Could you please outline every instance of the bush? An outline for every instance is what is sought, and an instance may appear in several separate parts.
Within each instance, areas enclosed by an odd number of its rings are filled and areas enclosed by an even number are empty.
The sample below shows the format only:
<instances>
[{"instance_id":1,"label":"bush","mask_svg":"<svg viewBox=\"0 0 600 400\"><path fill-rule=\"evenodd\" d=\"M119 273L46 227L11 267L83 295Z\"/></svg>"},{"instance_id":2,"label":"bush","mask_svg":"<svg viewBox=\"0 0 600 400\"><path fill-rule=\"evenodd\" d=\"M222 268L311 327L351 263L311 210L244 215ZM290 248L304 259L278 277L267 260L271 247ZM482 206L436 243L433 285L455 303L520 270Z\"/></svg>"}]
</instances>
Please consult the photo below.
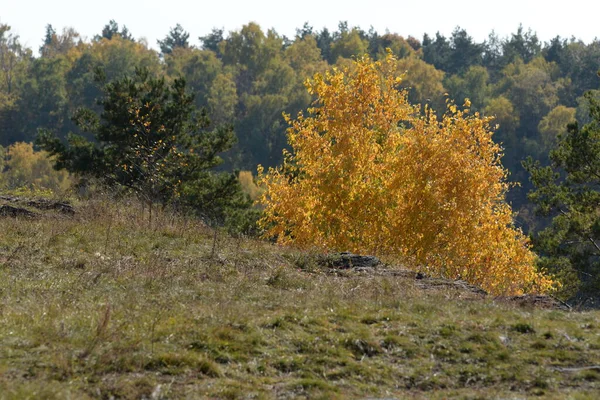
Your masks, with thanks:
<instances>
[{"instance_id":1,"label":"bush","mask_svg":"<svg viewBox=\"0 0 600 400\"><path fill-rule=\"evenodd\" d=\"M4 188L9 190L22 189L29 191L49 190L53 192L63 192L69 189L72 184L71 176L65 171L56 171L52 166L54 161L48 158L49 154L44 151L35 151L31 143L18 142L11 145L5 150L0 151L0 185Z\"/></svg>"},{"instance_id":2,"label":"bush","mask_svg":"<svg viewBox=\"0 0 600 400\"><path fill-rule=\"evenodd\" d=\"M517 294L528 291L546 291L553 282L535 269L535 255L530 251L527 239L513 224L512 211L504 199L509 186L506 180L507 172L500 163L501 147L493 142L488 119L469 112L467 103L462 111L451 102L441 120L428 106L423 109L408 102L406 91L397 89L402 80L394 76L397 61L390 55L385 61L373 62L366 56L347 67L317 76L306 86L318 99L306 116L301 112L294 121L289 118L288 141L294 153L286 153L283 168L258 171L266 191L261 200L266 212L260 222L267 236L276 237L280 243L376 255L391 255L427 269L429 273L467 280L494 294Z\"/></svg>"}]
</instances>

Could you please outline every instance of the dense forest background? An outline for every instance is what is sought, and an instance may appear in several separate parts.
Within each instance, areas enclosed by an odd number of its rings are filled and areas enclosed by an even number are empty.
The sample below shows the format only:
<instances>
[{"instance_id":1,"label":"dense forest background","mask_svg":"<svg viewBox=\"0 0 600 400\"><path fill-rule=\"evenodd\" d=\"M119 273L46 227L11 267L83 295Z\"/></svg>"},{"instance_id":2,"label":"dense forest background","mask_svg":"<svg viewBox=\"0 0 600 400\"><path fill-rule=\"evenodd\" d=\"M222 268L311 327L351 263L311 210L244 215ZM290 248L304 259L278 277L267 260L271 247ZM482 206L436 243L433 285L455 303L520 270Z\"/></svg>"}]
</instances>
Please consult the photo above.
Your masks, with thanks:
<instances>
[{"instance_id":1,"label":"dense forest background","mask_svg":"<svg viewBox=\"0 0 600 400\"><path fill-rule=\"evenodd\" d=\"M315 30L307 24L298 30L294 38L285 37L272 30L265 31L254 22L227 34L217 28L199 39L199 45L194 45L186 31L178 24L159 43L160 53L152 49L147 42L136 41L126 27L111 21L91 41L84 41L76 31L68 29L58 32L48 24L38 55L33 49L23 47L8 25L0 25L0 145L6 147L18 142L34 142L39 128L48 128L62 138L77 128L70 118L81 106L99 110L96 100L101 94L102 85L95 78L100 71L108 81L133 73L136 67L146 67L154 76L161 76L170 81L182 75L194 93L197 107L206 109L214 125L232 124L237 137L237 144L227 154L222 168L254 171L257 165L274 166L282 162L282 149L286 146L285 123L281 113L295 114L309 106L312 100L304 86L305 80L336 65L346 65L354 57L367 53L374 59L383 58L388 47L399 59L398 74L405 74L403 85L408 88L410 101L430 105L439 112L444 112L447 97L461 104L468 97L474 111L495 116L499 127L494 138L506 148L503 162L511 174L509 179L520 184L509 192L509 200L519 213L517 224L528 230L536 226L525 196L531 185L520 161L530 155L547 163L549 152L570 121L588 122L589 103L582 95L588 90L600 99L600 80L597 75L600 64L600 41L585 43L577 39L556 37L549 42L542 43L533 31L520 28L508 37L499 37L492 32L484 42L478 43L463 29L457 27L449 37L425 34L422 39L360 29L341 21L337 31Z\"/></svg>"}]
</instances>

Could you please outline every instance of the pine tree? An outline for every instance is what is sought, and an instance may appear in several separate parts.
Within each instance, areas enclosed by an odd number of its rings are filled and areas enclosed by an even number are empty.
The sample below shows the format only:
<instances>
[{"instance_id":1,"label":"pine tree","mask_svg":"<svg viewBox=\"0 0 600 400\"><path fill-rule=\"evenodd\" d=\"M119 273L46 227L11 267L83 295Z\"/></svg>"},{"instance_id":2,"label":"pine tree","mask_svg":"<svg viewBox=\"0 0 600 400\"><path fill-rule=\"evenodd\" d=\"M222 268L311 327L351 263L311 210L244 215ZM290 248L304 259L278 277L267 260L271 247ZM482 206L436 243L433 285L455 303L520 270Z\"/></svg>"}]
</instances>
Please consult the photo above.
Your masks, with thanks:
<instances>
[{"instance_id":1,"label":"pine tree","mask_svg":"<svg viewBox=\"0 0 600 400\"><path fill-rule=\"evenodd\" d=\"M578 293L580 298L598 297L600 286L600 104L590 92L585 96L590 103L590 112L591 122L580 128L576 122L569 125L566 135L560 137L556 148L550 152L551 165L545 167L529 158L524 164L535 187L529 194L529 199L537 205L538 214L552 217L552 223L537 235L533 241L541 255L540 264L557 274L563 282L563 296L570 297Z\"/></svg>"},{"instance_id":2,"label":"pine tree","mask_svg":"<svg viewBox=\"0 0 600 400\"><path fill-rule=\"evenodd\" d=\"M230 148L236 139L231 127L225 126L210 130L210 122L203 111L199 112L195 109L193 96L186 91L186 85L184 79L176 79L170 85L162 78L152 78L147 70L137 69L134 76L113 81L105 86L104 97L98 102L104 111L99 115L88 109L79 110L74 119L80 131L94 135L95 142L89 142L82 136L70 134L66 145L48 131L42 131L37 142L52 155L56 157L56 167L83 176L93 176L112 186L129 189L151 206L156 203L165 204L177 199L193 207L201 214L213 218L222 217L227 207L247 207L249 204L241 193L239 184L233 174L214 175L210 170L222 162L218 154Z\"/></svg>"},{"instance_id":3,"label":"pine tree","mask_svg":"<svg viewBox=\"0 0 600 400\"><path fill-rule=\"evenodd\" d=\"M159 40L157 41L163 54L171 54L175 48L188 48L189 44L188 40L190 35L183 28L180 24L177 24L175 28L172 28L167 36L163 41Z\"/></svg>"}]
</instances>

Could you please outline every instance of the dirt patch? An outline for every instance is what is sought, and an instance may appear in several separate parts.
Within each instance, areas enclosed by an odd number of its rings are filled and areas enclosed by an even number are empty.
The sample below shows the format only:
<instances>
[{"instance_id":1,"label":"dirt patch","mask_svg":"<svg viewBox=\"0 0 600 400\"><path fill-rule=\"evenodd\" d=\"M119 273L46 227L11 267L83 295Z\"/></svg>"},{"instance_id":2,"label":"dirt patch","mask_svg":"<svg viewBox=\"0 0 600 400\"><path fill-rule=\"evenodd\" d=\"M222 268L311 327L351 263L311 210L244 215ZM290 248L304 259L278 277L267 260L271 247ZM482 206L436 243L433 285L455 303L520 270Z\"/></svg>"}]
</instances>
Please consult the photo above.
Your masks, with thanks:
<instances>
[{"instance_id":1,"label":"dirt patch","mask_svg":"<svg viewBox=\"0 0 600 400\"><path fill-rule=\"evenodd\" d=\"M549 309L558 309L566 311L571 310L571 307L567 304L550 296L527 294L527 295L504 297L498 299L523 307L528 308L526 307Z\"/></svg>"},{"instance_id":2,"label":"dirt patch","mask_svg":"<svg viewBox=\"0 0 600 400\"><path fill-rule=\"evenodd\" d=\"M67 202L44 199L32 199L12 196L0 195L0 216L17 217L36 217L41 215L41 214L31 210L33 209L42 212L52 211L64 215L75 215L75 208Z\"/></svg>"},{"instance_id":3,"label":"dirt patch","mask_svg":"<svg viewBox=\"0 0 600 400\"><path fill-rule=\"evenodd\" d=\"M34 200L29 200L26 204L31 207L41 210L54 210L64 214L72 215L76 213L74 209L70 204L64 202L60 202L43 199L38 199Z\"/></svg>"},{"instance_id":4,"label":"dirt patch","mask_svg":"<svg viewBox=\"0 0 600 400\"><path fill-rule=\"evenodd\" d=\"M37 216L37 214L30 211L24 208L19 207L15 207L8 205L2 205L0 208L0 216L17 218L22 217L31 218Z\"/></svg>"},{"instance_id":5,"label":"dirt patch","mask_svg":"<svg viewBox=\"0 0 600 400\"><path fill-rule=\"evenodd\" d=\"M484 298L488 295L486 291L477 286L469 284L468 282L461 280L453 280L438 278L425 278L416 282L416 286L423 290L443 290L445 291L452 290L459 293L460 297L479 298Z\"/></svg>"},{"instance_id":6,"label":"dirt patch","mask_svg":"<svg viewBox=\"0 0 600 400\"><path fill-rule=\"evenodd\" d=\"M376 256L362 256L345 252L320 256L317 261L321 268L330 273L343 276L354 276L358 275L369 276L383 276L396 277L400 279L412 280L416 288L425 291L441 291L453 293L456 297L464 299L483 299L489 296L487 292L481 288L462 280L455 280L431 277L419 272L382 263ZM496 300L524 307L565 310L571 310L567 304L549 296L529 294L531 295L497 297Z\"/></svg>"},{"instance_id":7,"label":"dirt patch","mask_svg":"<svg viewBox=\"0 0 600 400\"><path fill-rule=\"evenodd\" d=\"M346 270L351 269L371 269L381 265L381 261L376 257L372 256L366 256L358 255L348 252L344 252L340 253L337 253L325 256L320 259L320 263L325 267L335 269L342 269Z\"/></svg>"},{"instance_id":8,"label":"dirt patch","mask_svg":"<svg viewBox=\"0 0 600 400\"><path fill-rule=\"evenodd\" d=\"M0 195L0 200L2 200L8 202L17 202L21 199L18 197L10 196Z\"/></svg>"}]
</instances>

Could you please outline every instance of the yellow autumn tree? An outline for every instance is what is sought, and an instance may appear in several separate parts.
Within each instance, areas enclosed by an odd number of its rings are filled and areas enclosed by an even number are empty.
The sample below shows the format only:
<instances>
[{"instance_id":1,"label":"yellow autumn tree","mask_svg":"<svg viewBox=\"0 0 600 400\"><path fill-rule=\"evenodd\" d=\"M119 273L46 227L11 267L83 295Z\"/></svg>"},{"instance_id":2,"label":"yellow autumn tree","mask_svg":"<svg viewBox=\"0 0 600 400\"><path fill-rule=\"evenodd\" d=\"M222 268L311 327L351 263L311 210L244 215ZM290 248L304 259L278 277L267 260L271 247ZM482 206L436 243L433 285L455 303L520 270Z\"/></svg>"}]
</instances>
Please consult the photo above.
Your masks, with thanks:
<instances>
[{"instance_id":1,"label":"yellow autumn tree","mask_svg":"<svg viewBox=\"0 0 600 400\"><path fill-rule=\"evenodd\" d=\"M46 189L58 193L67 191L71 186L73 182L71 176L65 171L57 171L52 167L53 159L48 157L48 153L44 151L35 151L32 143L17 142L7 148L3 158L0 162L0 167L3 166L0 170L0 188L12 190L21 188L36 189Z\"/></svg>"},{"instance_id":2,"label":"yellow autumn tree","mask_svg":"<svg viewBox=\"0 0 600 400\"><path fill-rule=\"evenodd\" d=\"M504 199L508 188L507 172L500 163L501 147L492 141L491 120L469 112L467 103L462 110L449 102L445 115L439 119L432 110L409 104L406 91L399 89L402 79L395 76L396 61L392 55L377 63L364 56L351 66L316 75L307 85L308 91L318 97L313 106L293 120L289 117L288 141L293 151L285 153L284 166L266 171L259 167L260 182L265 189L261 201L266 210L260 223L268 236L276 237L279 243L333 250L347 250L359 253L392 256L434 275L467 280L495 294L518 294L531 291L544 292L552 286L552 281L535 269L535 254L530 251L526 237L513 226L511 209Z\"/></svg>"}]
</instances>

